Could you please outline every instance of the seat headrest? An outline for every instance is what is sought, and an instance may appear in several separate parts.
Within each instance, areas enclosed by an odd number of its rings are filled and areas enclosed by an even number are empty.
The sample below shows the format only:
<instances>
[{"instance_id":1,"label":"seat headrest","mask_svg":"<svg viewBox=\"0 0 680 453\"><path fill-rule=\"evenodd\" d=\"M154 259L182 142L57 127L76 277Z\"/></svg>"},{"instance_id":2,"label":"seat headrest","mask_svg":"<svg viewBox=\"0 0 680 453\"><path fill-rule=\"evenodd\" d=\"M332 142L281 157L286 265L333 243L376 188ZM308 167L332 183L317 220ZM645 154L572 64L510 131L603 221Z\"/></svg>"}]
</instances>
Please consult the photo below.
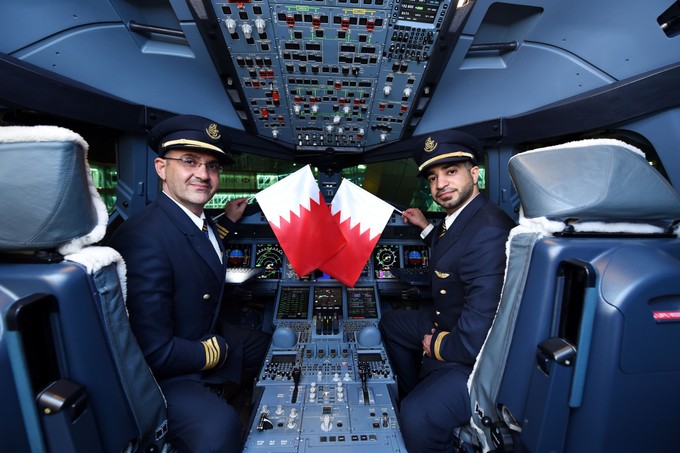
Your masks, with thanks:
<instances>
[{"instance_id":1,"label":"seat headrest","mask_svg":"<svg viewBox=\"0 0 680 453\"><path fill-rule=\"evenodd\" d=\"M509 172L519 196L524 216L528 218L572 219L580 221L663 221L680 219L680 197L677 192L663 176L649 164L640 150L624 142L611 139L591 139L528 151L514 156L509 160Z\"/></svg>"},{"instance_id":2,"label":"seat headrest","mask_svg":"<svg viewBox=\"0 0 680 453\"><path fill-rule=\"evenodd\" d=\"M88 145L81 136L70 130L54 126L9 126L0 128L0 207L3 217L0 227L0 251L27 251L56 248L63 254L72 253L87 245L100 241L105 235L108 218L106 208L93 183L87 159Z\"/></svg>"}]
</instances>

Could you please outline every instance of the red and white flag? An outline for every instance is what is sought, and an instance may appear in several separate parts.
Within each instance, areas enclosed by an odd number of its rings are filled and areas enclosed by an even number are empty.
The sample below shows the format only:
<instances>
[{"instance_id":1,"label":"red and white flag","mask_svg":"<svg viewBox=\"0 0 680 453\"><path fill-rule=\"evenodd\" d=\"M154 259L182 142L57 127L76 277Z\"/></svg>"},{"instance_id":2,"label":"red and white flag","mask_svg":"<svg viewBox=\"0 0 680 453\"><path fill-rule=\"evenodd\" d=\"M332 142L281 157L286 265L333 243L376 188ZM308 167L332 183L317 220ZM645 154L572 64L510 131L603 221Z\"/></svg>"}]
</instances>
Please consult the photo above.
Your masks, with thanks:
<instances>
[{"instance_id":1,"label":"red and white flag","mask_svg":"<svg viewBox=\"0 0 680 453\"><path fill-rule=\"evenodd\" d=\"M330 213L330 209L324 201L317 183L308 165L255 195L262 210L273 230L289 262L299 276L307 274L318 268L345 247L347 242Z\"/></svg>"},{"instance_id":2,"label":"red and white flag","mask_svg":"<svg viewBox=\"0 0 680 453\"><path fill-rule=\"evenodd\" d=\"M358 279L389 219L394 209L391 205L347 180L344 178L331 204L331 212L335 221L340 228L347 241L347 246L334 256L321 265L320 269L346 285L352 287Z\"/></svg>"}]
</instances>

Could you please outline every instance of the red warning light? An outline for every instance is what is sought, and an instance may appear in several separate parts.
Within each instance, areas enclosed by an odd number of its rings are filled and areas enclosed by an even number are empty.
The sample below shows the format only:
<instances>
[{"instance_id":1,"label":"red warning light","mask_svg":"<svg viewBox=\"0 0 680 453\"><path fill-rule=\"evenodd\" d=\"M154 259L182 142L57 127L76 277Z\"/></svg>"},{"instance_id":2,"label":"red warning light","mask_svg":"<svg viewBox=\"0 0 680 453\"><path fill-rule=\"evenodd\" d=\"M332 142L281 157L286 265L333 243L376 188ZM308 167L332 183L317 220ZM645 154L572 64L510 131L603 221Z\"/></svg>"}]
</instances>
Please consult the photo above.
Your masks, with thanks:
<instances>
[{"instance_id":1,"label":"red warning light","mask_svg":"<svg viewBox=\"0 0 680 453\"><path fill-rule=\"evenodd\" d=\"M369 31L373 31L375 27L375 20L373 19L367 19L366 24L366 29Z\"/></svg>"},{"instance_id":2,"label":"red warning light","mask_svg":"<svg viewBox=\"0 0 680 453\"><path fill-rule=\"evenodd\" d=\"M341 20L341 28L344 30L348 30L350 25L350 19L348 18L343 17Z\"/></svg>"},{"instance_id":3,"label":"red warning light","mask_svg":"<svg viewBox=\"0 0 680 453\"><path fill-rule=\"evenodd\" d=\"M286 18L286 22L288 27L294 27L295 25L295 19L294 15L287 15Z\"/></svg>"}]
</instances>

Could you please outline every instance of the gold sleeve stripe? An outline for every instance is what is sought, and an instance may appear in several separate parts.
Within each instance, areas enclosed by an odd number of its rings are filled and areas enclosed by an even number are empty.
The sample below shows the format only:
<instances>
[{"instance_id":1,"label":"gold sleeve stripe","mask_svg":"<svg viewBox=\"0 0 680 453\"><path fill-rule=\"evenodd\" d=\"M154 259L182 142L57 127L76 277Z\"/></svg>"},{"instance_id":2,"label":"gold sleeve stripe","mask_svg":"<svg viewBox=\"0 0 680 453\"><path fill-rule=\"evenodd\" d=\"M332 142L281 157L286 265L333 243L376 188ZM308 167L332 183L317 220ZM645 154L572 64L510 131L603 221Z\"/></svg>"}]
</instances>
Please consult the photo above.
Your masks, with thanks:
<instances>
[{"instance_id":1,"label":"gold sleeve stripe","mask_svg":"<svg viewBox=\"0 0 680 453\"><path fill-rule=\"evenodd\" d=\"M216 338L214 337L203 341L202 342L205 352L205 359L206 363L202 370L207 370L212 368L216 366L219 362L220 352L219 345Z\"/></svg>"},{"instance_id":2,"label":"gold sleeve stripe","mask_svg":"<svg viewBox=\"0 0 680 453\"><path fill-rule=\"evenodd\" d=\"M437 336L434 347L434 353L436 358L440 361L444 361L444 360L441 356L440 351L441 343L444 337L448 335L450 333L448 332L442 332Z\"/></svg>"},{"instance_id":3,"label":"gold sleeve stripe","mask_svg":"<svg viewBox=\"0 0 680 453\"><path fill-rule=\"evenodd\" d=\"M218 224L217 227L218 233L221 239L223 239L229 234L229 230L222 226Z\"/></svg>"}]
</instances>

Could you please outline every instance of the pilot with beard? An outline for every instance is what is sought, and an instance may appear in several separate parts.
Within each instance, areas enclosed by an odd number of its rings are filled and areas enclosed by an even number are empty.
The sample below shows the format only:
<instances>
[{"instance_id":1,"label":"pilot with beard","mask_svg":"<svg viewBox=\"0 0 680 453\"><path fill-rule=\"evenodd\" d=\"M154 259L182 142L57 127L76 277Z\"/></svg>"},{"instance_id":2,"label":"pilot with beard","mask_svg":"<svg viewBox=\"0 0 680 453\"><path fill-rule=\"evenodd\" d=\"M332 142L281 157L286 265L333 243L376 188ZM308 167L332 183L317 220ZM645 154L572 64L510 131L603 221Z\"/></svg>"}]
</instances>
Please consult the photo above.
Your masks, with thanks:
<instances>
[{"instance_id":1,"label":"pilot with beard","mask_svg":"<svg viewBox=\"0 0 680 453\"><path fill-rule=\"evenodd\" d=\"M500 298L506 262L505 246L510 230L515 224L505 213L481 194L478 185L481 145L475 138L461 131L449 130L431 134L422 140L414 152L414 158L419 168L418 176L428 179L432 199L445 210L446 216L439 226L433 226L418 208L409 208L403 212L403 220L422 229L421 236L432 249L430 264L433 306L415 311L395 310L385 312L380 322L380 330L398 382L400 398L400 423L408 453L454 451L454 428L469 423L471 415L467 381L495 315Z\"/></svg>"},{"instance_id":2,"label":"pilot with beard","mask_svg":"<svg viewBox=\"0 0 680 453\"><path fill-rule=\"evenodd\" d=\"M226 382L239 383L259 368L269 342L269 335L229 323L219 317L226 272L225 247L222 241L223 231L204 213L204 207L217 191L223 165L233 163L217 124L205 118L192 115L179 115L160 122L150 131L149 146L159 154L154 161L155 169L162 183L162 191L155 201L127 220L114 234L111 245L121 253L127 266L127 306L132 329L167 401L168 441L180 452L240 452L242 426L239 413L221 396ZM225 208L226 217L236 222L243 213L245 200L238 200Z\"/></svg>"}]
</instances>

